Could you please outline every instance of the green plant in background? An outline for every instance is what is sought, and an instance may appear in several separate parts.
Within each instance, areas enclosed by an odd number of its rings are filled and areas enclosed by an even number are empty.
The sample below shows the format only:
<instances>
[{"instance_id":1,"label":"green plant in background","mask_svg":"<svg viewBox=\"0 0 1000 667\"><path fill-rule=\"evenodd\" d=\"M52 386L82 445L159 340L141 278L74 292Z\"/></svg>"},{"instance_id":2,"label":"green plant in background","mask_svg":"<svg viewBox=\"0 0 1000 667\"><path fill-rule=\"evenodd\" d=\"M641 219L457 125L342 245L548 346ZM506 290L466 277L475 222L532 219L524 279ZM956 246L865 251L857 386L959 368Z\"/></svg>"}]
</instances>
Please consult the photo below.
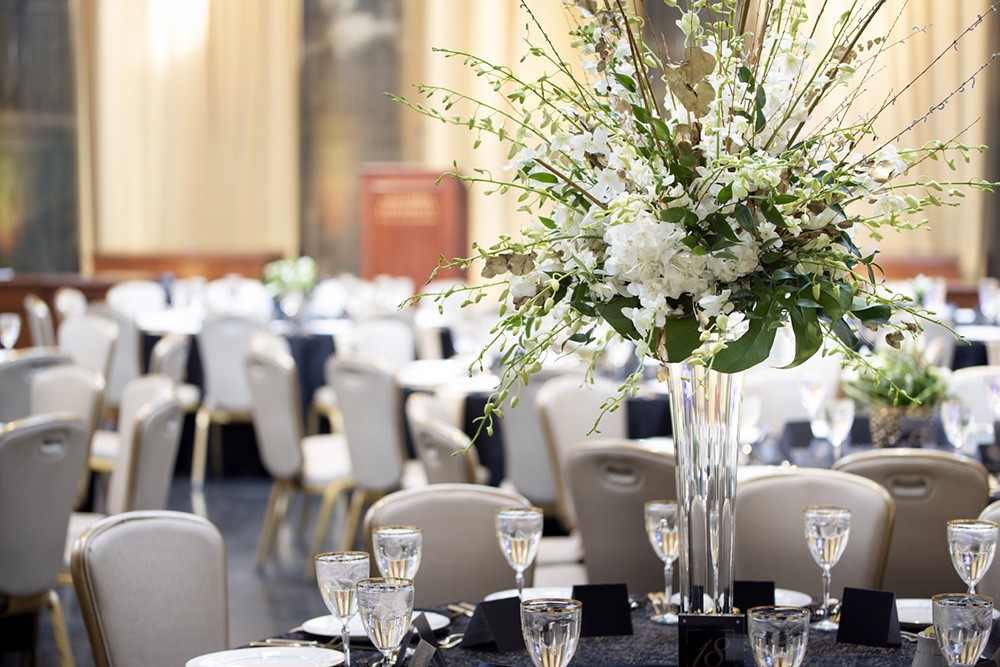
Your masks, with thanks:
<instances>
[{"instance_id":1,"label":"green plant in background","mask_svg":"<svg viewBox=\"0 0 1000 667\"><path fill-rule=\"evenodd\" d=\"M873 407L931 407L943 400L947 393L947 371L929 363L915 346L907 345L898 349L888 348L872 354L868 359L869 365L860 366L856 375L844 382L843 389L846 394L863 404Z\"/></svg>"},{"instance_id":2,"label":"green plant in background","mask_svg":"<svg viewBox=\"0 0 1000 667\"><path fill-rule=\"evenodd\" d=\"M282 294L293 291L300 292L304 294L310 291L317 281L317 267L315 262L311 257L302 256L298 258L277 260L269 263L264 267L264 282L275 294Z\"/></svg>"}]
</instances>

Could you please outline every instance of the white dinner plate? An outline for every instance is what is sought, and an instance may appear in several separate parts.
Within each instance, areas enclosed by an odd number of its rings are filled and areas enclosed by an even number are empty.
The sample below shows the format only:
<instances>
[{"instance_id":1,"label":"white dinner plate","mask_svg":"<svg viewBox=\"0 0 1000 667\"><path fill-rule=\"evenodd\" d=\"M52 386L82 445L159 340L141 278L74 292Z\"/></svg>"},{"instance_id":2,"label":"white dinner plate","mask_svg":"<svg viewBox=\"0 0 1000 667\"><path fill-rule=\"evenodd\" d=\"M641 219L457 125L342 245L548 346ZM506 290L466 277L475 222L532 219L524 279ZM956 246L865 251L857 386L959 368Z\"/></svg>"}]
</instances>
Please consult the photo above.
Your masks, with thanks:
<instances>
[{"instance_id":1,"label":"white dinner plate","mask_svg":"<svg viewBox=\"0 0 1000 667\"><path fill-rule=\"evenodd\" d=\"M311 619L302 624L302 629L306 632L317 635L332 637L341 635L341 622L331 614ZM415 611L414 615L423 613L433 631L448 627L450 621L448 617L434 612L425 612ZM356 614L349 623L349 630L351 638L367 638L360 616Z\"/></svg>"},{"instance_id":2,"label":"white dinner plate","mask_svg":"<svg viewBox=\"0 0 1000 667\"><path fill-rule=\"evenodd\" d=\"M918 625L926 627L933 624L932 600L928 599L921 599L898 599L896 602L898 618L900 624L911 625ZM994 608L992 613L994 619L1000 617L1000 611Z\"/></svg>"},{"instance_id":3,"label":"white dinner plate","mask_svg":"<svg viewBox=\"0 0 1000 667\"><path fill-rule=\"evenodd\" d=\"M812 602L812 598L808 594L788 589L775 588L775 604L782 606L791 606L802 607L807 606ZM712 603L711 598L705 594L703 599L703 603L706 609L710 607ZM680 604L680 593L675 593L671 599L672 604Z\"/></svg>"},{"instance_id":4,"label":"white dinner plate","mask_svg":"<svg viewBox=\"0 0 1000 667\"><path fill-rule=\"evenodd\" d=\"M569 599L572 595L572 587L528 587L523 589L523 599L552 598L562 598ZM516 588L494 592L484 597L484 601L489 601L513 597L517 597L518 593Z\"/></svg>"},{"instance_id":5,"label":"white dinner plate","mask_svg":"<svg viewBox=\"0 0 1000 667\"><path fill-rule=\"evenodd\" d=\"M259 647L228 650L200 656L188 661L185 667L214 667L218 666L237 667L263 665L267 667L329 667L342 664L345 660L343 652L329 649L310 647L292 647L277 646L273 647Z\"/></svg>"}]
</instances>

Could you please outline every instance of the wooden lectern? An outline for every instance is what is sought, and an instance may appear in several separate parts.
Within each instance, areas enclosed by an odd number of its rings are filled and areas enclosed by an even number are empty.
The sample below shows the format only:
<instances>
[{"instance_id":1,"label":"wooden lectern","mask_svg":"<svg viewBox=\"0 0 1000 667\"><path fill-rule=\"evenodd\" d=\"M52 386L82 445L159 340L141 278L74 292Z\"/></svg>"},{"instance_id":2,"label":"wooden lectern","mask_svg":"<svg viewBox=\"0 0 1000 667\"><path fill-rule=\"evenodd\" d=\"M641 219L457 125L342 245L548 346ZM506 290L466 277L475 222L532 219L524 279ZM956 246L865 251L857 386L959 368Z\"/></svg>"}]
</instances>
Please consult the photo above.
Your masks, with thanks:
<instances>
[{"instance_id":1,"label":"wooden lectern","mask_svg":"<svg viewBox=\"0 0 1000 667\"><path fill-rule=\"evenodd\" d=\"M411 277L418 291L427 282L441 255L449 259L467 256L467 204L464 183L446 177L436 184L441 172L405 165L379 164L367 166L362 174L363 198L363 252L362 273L367 279L380 274ZM456 269L439 272L438 277L462 278L462 272Z\"/></svg>"}]
</instances>

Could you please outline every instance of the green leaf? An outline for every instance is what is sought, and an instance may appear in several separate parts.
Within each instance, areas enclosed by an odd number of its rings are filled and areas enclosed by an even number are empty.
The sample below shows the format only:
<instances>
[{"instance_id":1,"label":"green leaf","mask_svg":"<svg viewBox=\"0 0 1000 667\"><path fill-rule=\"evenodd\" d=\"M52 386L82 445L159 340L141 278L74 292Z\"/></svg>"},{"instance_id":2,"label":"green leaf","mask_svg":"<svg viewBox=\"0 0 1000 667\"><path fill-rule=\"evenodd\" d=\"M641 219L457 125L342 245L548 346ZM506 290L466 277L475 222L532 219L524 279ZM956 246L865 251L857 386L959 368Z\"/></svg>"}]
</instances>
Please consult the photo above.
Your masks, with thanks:
<instances>
[{"instance_id":1,"label":"green leaf","mask_svg":"<svg viewBox=\"0 0 1000 667\"><path fill-rule=\"evenodd\" d=\"M734 216L741 228L750 233L756 235L757 231L752 213L748 207L741 203L735 204Z\"/></svg>"},{"instance_id":2,"label":"green leaf","mask_svg":"<svg viewBox=\"0 0 1000 667\"><path fill-rule=\"evenodd\" d=\"M663 327L663 333L667 356L666 362L678 362L688 358L701 343L700 338L701 333L695 315L676 318L667 318Z\"/></svg>"},{"instance_id":3,"label":"green leaf","mask_svg":"<svg viewBox=\"0 0 1000 667\"><path fill-rule=\"evenodd\" d=\"M557 226L555 222L550 218L542 216L539 216L539 222L544 226L549 229L556 229Z\"/></svg>"},{"instance_id":4,"label":"green leaf","mask_svg":"<svg viewBox=\"0 0 1000 667\"><path fill-rule=\"evenodd\" d=\"M614 75L619 84L626 88L630 93L635 93L637 89L636 82L630 77L624 74L618 73L616 72Z\"/></svg>"},{"instance_id":5,"label":"green leaf","mask_svg":"<svg viewBox=\"0 0 1000 667\"><path fill-rule=\"evenodd\" d=\"M888 305L882 304L869 305L865 304L859 307L856 303L851 312L863 322L878 324L888 322L892 312Z\"/></svg>"},{"instance_id":6,"label":"green leaf","mask_svg":"<svg viewBox=\"0 0 1000 667\"><path fill-rule=\"evenodd\" d=\"M659 215L659 219L665 222L680 222L690 211L686 208L678 206L679 207L669 207L661 211Z\"/></svg>"},{"instance_id":7,"label":"green leaf","mask_svg":"<svg viewBox=\"0 0 1000 667\"><path fill-rule=\"evenodd\" d=\"M797 196L789 194L781 194L775 196L771 198L771 202L776 205L780 205L794 202L798 200Z\"/></svg>"},{"instance_id":8,"label":"green leaf","mask_svg":"<svg viewBox=\"0 0 1000 667\"><path fill-rule=\"evenodd\" d=\"M733 186L731 182L721 189L717 196L717 202L720 204L725 204L729 202L732 198L733 194Z\"/></svg>"},{"instance_id":9,"label":"green leaf","mask_svg":"<svg viewBox=\"0 0 1000 667\"><path fill-rule=\"evenodd\" d=\"M535 172L530 174L530 178L540 182L554 184L558 182L558 178L553 174L549 172L544 171L540 172Z\"/></svg>"},{"instance_id":10,"label":"green leaf","mask_svg":"<svg viewBox=\"0 0 1000 667\"><path fill-rule=\"evenodd\" d=\"M739 238L734 231L725 216L718 214L712 214L707 220L712 231L724 238L730 241L739 242Z\"/></svg>"},{"instance_id":11,"label":"green leaf","mask_svg":"<svg viewBox=\"0 0 1000 667\"><path fill-rule=\"evenodd\" d=\"M731 343L714 357L712 368L720 372L731 373L745 370L763 361L768 358L776 333L776 329L767 326L769 318L751 319L747 332L737 340Z\"/></svg>"},{"instance_id":12,"label":"green leaf","mask_svg":"<svg viewBox=\"0 0 1000 667\"><path fill-rule=\"evenodd\" d=\"M766 201L761 204L761 211L765 218L767 220L778 227L785 228L787 226L780 212L771 202Z\"/></svg>"},{"instance_id":13,"label":"green leaf","mask_svg":"<svg viewBox=\"0 0 1000 667\"><path fill-rule=\"evenodd\" d=\"M610 302L595 304L595 308L602 318L620 334L628 339L636 340L639 336L632 321L621 312L625 308L635 308L641 306L638 297L618 297L613 298Z\"/></svg>"},{"instance_id":14,"label":"green leaf","mask_svg":"<svg viewBox=\"0 0 1000 667\"><path fill-rule=\"evenodd\" d=\"M800 365L819 351L823 341L823 332L818 319L817 311L813 309L806 309L792 308L790 312L792 328L795 340L795 354L793 359L785 368L792 368Z\"/></svg>"},{"instance_id":15,"label":"green leaf","mask_svg":"<svg viewBox=\"0 0 1000 667\"><path fill-rule=\"evenodd\" d=\"M742 65L737 69L738 79L745 84L749 84L748 87L751 92L754 90L756 83L750 69L746 65Z\"/></svg>"},{"instance_id":16,"label":"green leaf","mask_svg":"<svg viewBox=\"0 0 1000 667\"><path fill-rule=\"evenodd\" d=\"M853 349L858 343L858 339L855 333L842 317L834 322L833 327L832 327L835 334L847 348Z\"/></svg>"},{"instance_id":17,"label":"green leaf","mask_svg":"<svg viewBox=\"0 0 1000 667\"><path fill-rule=\"evenodd\" d=\"M636 105L632 105L632 109L635 119L639 122L643 124L649 124L649 115L646 109L640 106Z\"/></svg>"},{"instance_id":18,"label":"green leaf","mask_svg":"<svg viewBox=\"0 0 1000 667\"><path fill-rule=\"evenodd\" d=\"M756 132L759 132L763 130L766 124L766 118L761 110L758 109L755 113L755 122L754 127Z\"/></svg>"}]
</instances>

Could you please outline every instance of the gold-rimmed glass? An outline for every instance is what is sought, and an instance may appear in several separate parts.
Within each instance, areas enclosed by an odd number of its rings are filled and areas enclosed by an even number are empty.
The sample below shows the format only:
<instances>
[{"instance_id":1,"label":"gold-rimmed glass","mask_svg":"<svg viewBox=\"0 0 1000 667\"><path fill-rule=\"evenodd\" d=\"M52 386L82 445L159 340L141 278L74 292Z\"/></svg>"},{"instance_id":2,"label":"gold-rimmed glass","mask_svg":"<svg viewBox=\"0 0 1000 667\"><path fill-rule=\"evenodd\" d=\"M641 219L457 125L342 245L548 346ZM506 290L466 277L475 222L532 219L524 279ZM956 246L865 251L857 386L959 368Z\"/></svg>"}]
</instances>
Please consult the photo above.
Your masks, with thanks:
<instances>
[{"instance_id":1,"label":"gold-rimmed glass","mask_svg":"<svg viewBox=\"0 0 1000 667\"><path fill-rule=\"evenodd\" d=\"M678 617L669 611L672 594L673 564L679 553L678 508L676 501L662 500L654 500L644 503L644 517L647 536L654 551L664 564L664 578L665 608L663 613L655 615L650 619L659 623L677 623Z\"/></svg>"},{"instance_id":2,"label":"gold-rimmed glass","mask_svg":"<svg viewBox=\"0 0 1000 667\"><path fill-rule=\"evenodd\" d=\"M368 552L347 551L349 552L332 552L320 554L315 557L317 583L324 601L329 611L342 625L341 631L346 665L350 667L349 622L357 612L357 582L370 576L370 561Z\"/></svg>"},{"instance_id":3,"label":"gold-rimmed glass","mask_svg":"<svg viewBox=\"0 0 1000 667\"><path fill-rule=\"evenodd\" d=\"M808 642L810 615L809 610L801 607L775 606L761 606L749 609L747 613L748 620L747 633L753 656L757 667L798 667L804 659Z\"/></svg>"},{"instance_id":4,"label":"gold-rimmed glass","mask_svg":"<svg viewBox=\"0 0 1000 667\"><path fill-rule=\"evenodd\" d=\"M363 625L367 635L372 643L382 654L382 665L387 666L395 663L400 646L411 625L414 601L414 585L412 579L398 578L371 578L362 580L357 583L358 605Z\"/></svg>"},{"instance_id":5,"label":"gold-rimmed glass","mask_svg":"<svg viewBox=\"0 0 1000 667\"><path fill-rule=\"evenodd\" d=\"M950 667L964 667L976 665L987 643L992 625L993 599L987 596L951 593L937 595L932 598L932 616L935 635L944 657Z\"/></svg>"},{"instance_id":6,"label":"gold-rimmed glass","mask_svg":"<svg viewBox=\"0 0 1000 667\"><path fill-rule=\"evenodd\" d=\"M831 569L840 559L846 547L849 535L851 512L849 508L838 506L809 506L804 509L805 536L809 550L814 559L822 569L822 620L812 626L819 630L836 630L839 626L830 617L830 589Z\"/></svg>"},{"instance_id":7,"label":"gold-rimmed glass","mask_svg":"<svg viewBox=\"0 0 1000 667\"><path fill-rule=\"evenodd\" d=\"M373 529L372 534L374 553L379 570L383 577L414 579L421 562L423 532L421 527L409 525L407 526L386 526Z\"/></svg>"},{"instance_id":8,"label":"gold-rimmed glass","mask_svg":"<svg viewBox=\"0 0 1000 667\"><path fill-rule=\"evenodd\" d=\"M968 594L972 595L976 593L976 586L988 570L994 558L998 536L998 524L992 521L956 519L948 521L946 530L949 552L954 567L968 588Z\"/></svg>"},{"instance_id":9,"label":"gold-rimmed glass","mask_svg":"<svg viewBox=\"0 0 1000 667\"><path fill-rule=\"evenodd\" d=\"M575 652L579 638L582 610L582 604L579 600L554 598L541 598L520 602L522 634L529 656L535 667L564 667L569 664Z\"/></svg>"},{"instance_id":10,"label":"gold-rimmed glass","mask_svg":"<svg viewBox=\"0 0 1000 667\"><path fill-rule=\"evenodd\" d=\"M543 511L536 507L508 507L495 510L495 528L500 547L507 561L514 570L519 598L522 594L524 586L524 572L534 561L543 529Z\"/></svg>"}]
</instances>

